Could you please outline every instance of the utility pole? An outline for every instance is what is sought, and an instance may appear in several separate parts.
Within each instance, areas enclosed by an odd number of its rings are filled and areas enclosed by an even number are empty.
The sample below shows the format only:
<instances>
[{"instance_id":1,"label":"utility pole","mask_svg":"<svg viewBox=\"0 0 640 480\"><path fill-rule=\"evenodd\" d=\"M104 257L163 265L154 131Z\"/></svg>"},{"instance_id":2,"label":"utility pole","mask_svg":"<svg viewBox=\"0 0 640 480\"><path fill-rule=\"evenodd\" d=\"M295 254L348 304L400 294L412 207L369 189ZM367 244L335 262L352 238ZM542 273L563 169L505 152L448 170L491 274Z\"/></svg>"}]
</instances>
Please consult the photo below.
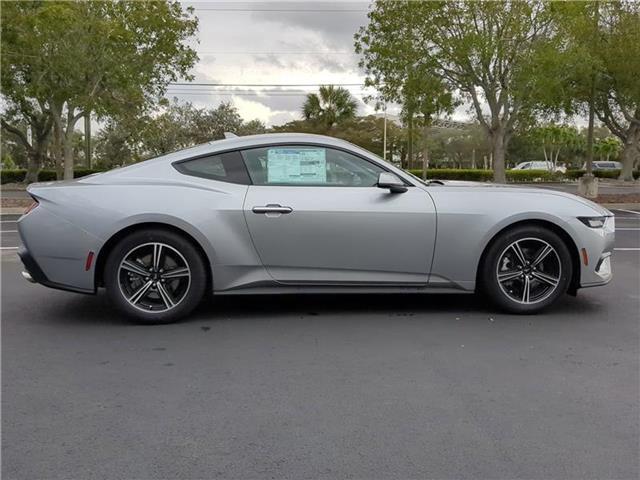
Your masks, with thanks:
<instances>
[{"instance_id":1,"label":"utility pole","mask_svg":"<svg viewBox=\"0 0 640 480\"><path fill-rule=\"evenodd\" d=\"M85 114L84 119L85 146L85 151L86 165L87 169L92 167L91 152L91 122L90 111Z\"/></svg>"},{"instance_id":2,"label":"utility pole","mask_svg":"<svg viewBox=\"0 0 640 480\"><path fill-rule=\"evenodd\" d=\"M384 130L383 137L383 158L386 162L387 148L387 106L385 101L384 108L384 125L383 132Z\"/></svg>"}]
</instances>

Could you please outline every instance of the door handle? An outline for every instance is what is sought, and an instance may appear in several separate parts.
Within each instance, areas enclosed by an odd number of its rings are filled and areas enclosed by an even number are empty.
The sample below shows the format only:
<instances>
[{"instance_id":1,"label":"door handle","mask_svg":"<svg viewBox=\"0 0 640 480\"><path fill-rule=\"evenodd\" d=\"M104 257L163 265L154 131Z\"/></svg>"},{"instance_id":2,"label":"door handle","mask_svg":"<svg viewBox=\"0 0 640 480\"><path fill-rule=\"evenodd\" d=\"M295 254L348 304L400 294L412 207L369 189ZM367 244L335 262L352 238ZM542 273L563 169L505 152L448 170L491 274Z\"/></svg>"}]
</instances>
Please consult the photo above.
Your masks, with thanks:
<instances>
[{"instance_id":1,"label":"door handle","mask_svg":"<svg viewBox=\"0 0 640 480\"><path fill-rule=\"evenodd\" d=\"M293 211L291 207L283 206L276 204L269 204L265 206L256 206L252 208L252 211L257 214L265 214L270 213L287 214Z\"/></svg>"}]
</instances>

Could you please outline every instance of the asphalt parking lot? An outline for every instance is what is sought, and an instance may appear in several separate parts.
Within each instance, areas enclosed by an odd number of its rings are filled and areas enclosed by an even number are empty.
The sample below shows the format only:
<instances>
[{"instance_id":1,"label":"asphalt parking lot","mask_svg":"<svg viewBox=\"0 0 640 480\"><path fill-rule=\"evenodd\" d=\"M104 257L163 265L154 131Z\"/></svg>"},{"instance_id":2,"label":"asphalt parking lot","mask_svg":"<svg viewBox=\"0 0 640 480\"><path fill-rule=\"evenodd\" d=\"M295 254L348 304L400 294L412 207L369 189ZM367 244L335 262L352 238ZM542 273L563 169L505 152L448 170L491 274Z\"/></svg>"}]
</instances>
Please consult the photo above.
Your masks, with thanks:
<instances>
[{"instance_id":1,"label":"asphalt parking lot","mask_svg":"<svg viewBox=\"0 0 640 480\"><path fill-rule=\"evenodd\" d=\"M319 296L226 298L204 305L189 321L165 326L134 326L118 317L103 294L93 297L52 290L22 281L15 251L18 241L14 216L2 216L2 478L124 478L437 478L446 479L580 478L634 479L639 477L640 420L640 212L615 210L617 232L613 282L605 287L581 290L576 298L567 296L548 313L525 317L497 313L476 296Z\"/></svg>"}]
</instances>

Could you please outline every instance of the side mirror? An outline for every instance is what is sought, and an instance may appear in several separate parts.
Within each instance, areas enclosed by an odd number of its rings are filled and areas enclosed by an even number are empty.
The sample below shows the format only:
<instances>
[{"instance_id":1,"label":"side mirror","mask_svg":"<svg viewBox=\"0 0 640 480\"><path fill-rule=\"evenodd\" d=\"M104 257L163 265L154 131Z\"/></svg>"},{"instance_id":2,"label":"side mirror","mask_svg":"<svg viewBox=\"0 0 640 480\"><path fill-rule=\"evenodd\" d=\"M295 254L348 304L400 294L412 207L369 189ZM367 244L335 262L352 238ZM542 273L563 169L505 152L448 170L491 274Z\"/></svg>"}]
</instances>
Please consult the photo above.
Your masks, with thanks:
<instances>
[{"instance_id":1,"label":"side mirror","mask_svg":"<svg viewBox=\"0 0 640 480\"><path fill-rule=\"evenodd\" d=\"M403 193L407 191L407 188L400 178L394 174L389 172L381 172L378 178L377 187L387 189L392 193Z\"/></svg>"}]
</instances>

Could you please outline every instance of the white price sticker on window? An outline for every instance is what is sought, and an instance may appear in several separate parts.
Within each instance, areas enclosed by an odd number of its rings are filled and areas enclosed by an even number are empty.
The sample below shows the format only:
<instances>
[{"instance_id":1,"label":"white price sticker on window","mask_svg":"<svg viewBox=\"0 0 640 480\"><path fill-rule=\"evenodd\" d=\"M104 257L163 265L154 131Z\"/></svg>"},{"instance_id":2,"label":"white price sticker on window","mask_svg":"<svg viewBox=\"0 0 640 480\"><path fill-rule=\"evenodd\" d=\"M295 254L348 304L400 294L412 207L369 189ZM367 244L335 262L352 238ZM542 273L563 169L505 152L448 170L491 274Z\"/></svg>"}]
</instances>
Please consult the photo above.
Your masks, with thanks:
<instances>
[{"instance_id":1,"label":"white price sticker on window","mask_svg":"<svg viewBox=\"0 0 640 480\"><path fill-rule=\"evenodd\" d=\"M327 179L325 148L292 148L272 148L268 149L267 160L267 183L318 184L326 183Z\"/></svg>"}]
</instances>

